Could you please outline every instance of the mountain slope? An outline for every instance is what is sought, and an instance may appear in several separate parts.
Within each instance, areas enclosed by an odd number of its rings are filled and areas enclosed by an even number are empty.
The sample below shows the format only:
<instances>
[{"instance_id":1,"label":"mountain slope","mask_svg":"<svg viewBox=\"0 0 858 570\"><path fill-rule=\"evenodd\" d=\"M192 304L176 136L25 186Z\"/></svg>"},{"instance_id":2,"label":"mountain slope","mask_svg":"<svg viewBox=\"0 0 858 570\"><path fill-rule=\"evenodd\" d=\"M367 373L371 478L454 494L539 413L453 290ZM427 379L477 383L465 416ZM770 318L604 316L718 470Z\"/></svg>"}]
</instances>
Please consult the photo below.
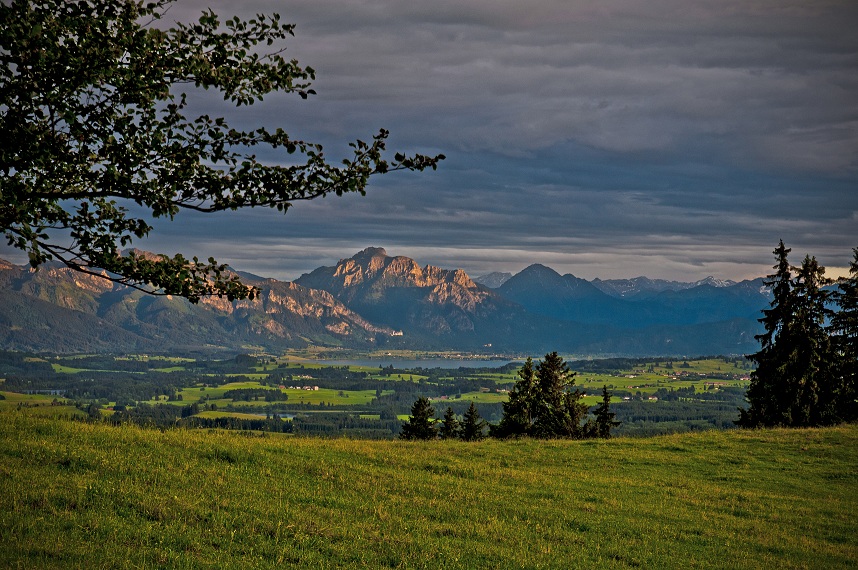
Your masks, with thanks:
<instances>
[{"instance_id":1,"label":"mountain slope","mask_svg":"<svg viewBox=\"0 0 858 570\"><path fill-rule=\"evenodd\" d=\"M332 267L321 267L296 279L297 284L327 291L350 308L373 321L406 331L406 336L418 335L457 339L474 345L490 343L493 330L510 330L509 321L519 319L526 320L531 318L523 314L522 309L489 289L476 283L462 270L447 270L428 265L422 268L412 259L400 256L390 257L383 248L368 248Z\"/></svg>"},{"instance_id":2,"label":"mountain slope","mask_svg":"<svg viewBox=\"0 0 858 570\"><path fill-rule=\"evenodd\" d=\"M533 264L507 280L497 291L504 296L520 304L533 313L557 319L599 324L611 324L623 326L622 322L625 306L622 302L604 293L589 282L569 274L562 276L551 268L538 264Z\"/></svg>"},{"instance_id":3,"label":"mountain slope","mask_svg":"<svg viewBox=\"0 0 858 570\"><path fill-rule=\"evenodd\" d=\"M585 355L684 355L751 352L757 348L753 336L759 332L758 312L768 304L768 293L759 280L721 287L707 284L626 298L609 295L590 282L535 264L506 280L497 291L475 282L463 271L422 265L407 257L389 256L382 248L368 248L330 267L321 267L291 283L242 273L246 282L261 289L257 299L231 302L208 297L196 305L168 296L151 296L51 264L36 272L0 261L0 348L46 352L163 351L189 350L198 348L240 350L248 346L261 346L274 351L310 343L331 346L461 350L538 353L552 350Z\"/></svg>"},{"instance_id":4,"label":"mountain slope","mask_svg":"<svg viewBox=\"0 0 858 570\"><path fill-rule=\"evenodd\" d=\"M528 311L558 319L574 321L585 324L603 324L633 329L667 325L678 326L725 322L737 319L756 321L761 309L767 306L770 297L761 279L737 284L710 279L682 285L675 282L659 282L642 278L635 279L636 292L631 294L632 289L624 289L629 296L609 295L596 283L577 278L570 274L562 276L550 268L536 264L528 267L504 283L497 291L508 298L522 304ZM674 283L671 287L665 289L665 283Z\"/></svg>"},{"instance_id":5,"label":"mountain slope","mask_svg":"<svg viewBox=\"0 0 858 570\"><path fill-rule=\"evenodd\" d=\"M5 263L0 266L0 324L4 325L0 335L0 346L22 350L70 352L115 350L119 351L185 349L202 346L233 349L249 344L266 346L274 349L304 345L308 343L370 345L376 342L376 336L392 335L394 331L387 327L375 326L343 305L326 292L310 290L292 283L248 278L247 282L259 286L261 293L257 299L232 302L216 298L205 298L198 306L170 296L153 296L57 266L46 266L36 273Z\"/></svg>"},{"instance_id":6,"label":"mountain slope","mask_svg":"<svg viewBox=\"0 0 858 570\"><path fill-rule=\"evenodd\" d=\"M148 338L138 335L90 314L61 307L46 301L14 291L0 290L0 347L6 350L65 352L142 352L157 350L157 343Z\"/></svg>"}]
</instances>

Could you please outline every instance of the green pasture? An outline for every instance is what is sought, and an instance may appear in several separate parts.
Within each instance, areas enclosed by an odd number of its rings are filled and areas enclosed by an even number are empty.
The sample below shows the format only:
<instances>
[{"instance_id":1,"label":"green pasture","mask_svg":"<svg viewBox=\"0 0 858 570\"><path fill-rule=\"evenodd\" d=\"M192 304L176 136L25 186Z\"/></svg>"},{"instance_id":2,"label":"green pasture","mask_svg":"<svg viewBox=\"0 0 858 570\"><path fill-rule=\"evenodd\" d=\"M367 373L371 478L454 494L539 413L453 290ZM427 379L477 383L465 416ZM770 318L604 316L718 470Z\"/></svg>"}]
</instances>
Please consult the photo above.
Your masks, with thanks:
<instances>
[{"instance_id":1,"label":"green pasture","mask_svg":"<svg viewBox=\"0 0 858 570\"><path fill-rule=\"evenodd\" d=\"M591 395L587 395L582 397L580 401L583 404L589 407L595 406L602 402L602 396ZM611 398L611 403L617 403L622 402L622 398Z\"/></svg>"},{"instance_id":2,"label":"green pasture","mask_svg":"<svg viewBox=\"0 0 858 570\"><path fill-rule=\"evenodd\" d=\"M489 386L495 384L515 383L519 378L518 373L514 371L509 373L483 373L475 374L475 377L486 381L488 387Z\"/></svg>"},{"instance_id":3,"label":"green pasture","mask_svg":"<svg viewBox=\"0 0 858 570\"><path fill-rule=\"evenodd\" d=\"M484 392L467 392L461 394L461 398L452 398L454 399L466 401L471 401L476 404L485 403L496 403L508 401L508 393ZM437 406L443 404L443 402L433 398L433 404Z\"/></svg>"},{"instance_id":4,"label":"green pasture","mask_svg":"<svg viewBox=\"0 0 858 570\"><path fill-rule=\"evenodd\" d=\"M353 391L343 390L327 389L321 388L318 390L288 389L283 390L288 396L288 404L302 403L314 405L317 405L323 402L330 405L364 405L369 403L376 398L376 390L370 390Z\"/></svg>"},{"instance_id":5,"label":"green pasture","mask_svg":"<svg viewBox=\"0 0 858 570\"><path fill-rule=\"evenodd\" d=\"M221 400L225 403L231 402L232 400L223 399L223 395L229 390L242 389L256 389L261 388L274 389L262 386L259 382L251 381L244 382L234 382L215 387L209 387L197 386L179 389L176 394L182 396L182 400L167 401L166 396L159 396L149 401L149 403L164 403L179 406L183 406L204 401L207 395L212 404Z\"/></svg>"},{"instance_id":6,"label":"green pasture","mask_svg":"<svg viewBox=\"0 0 858 570\"><path fill-rule=\"evenodd\" d=\"M57 363L50 363L55 373L76 374L82 372L87 371L87 369L77 368L59 364Z\"/></svg>"},{"instance_id":7,"label":"green pasture","mask_svg":"<svg viewBox=\"0 0 858 570\"><path fill-rule=\"evenodd\" d=\"M52 405L54 400L66 406L67 402L62 396L57 396L46 394L26 394L4 391L0 391L0 395L3 395L4 399L0 400L0 410L15 408L21 405L33 408L38 407L57 407Z\"/></svg>"},{"instance_id":8,"label":"green pasture","mask_svg":"<svg viewBox=\"0 0 858 570\"><path fill-rule=\"evenodd\" d=\"M44 394L35 394L31 395L4 391L0 391L4 398L0 402L0 413L6 412L54 418L77 416L85 416L85 413L69 403L63 397ZM53 404L55 399L58 405ZM20 405L23 409L19 410Z\"/></svg>"},{"instance_id":9,"label":"green pasture","mask_svg":"<svg viewBox=\"0 0 858 570\"><path fill-rule=\"evenodd\" d=\"M235 412L205 411L196 415L196 417L207 418L214 418L231 417L239 419L249 419L253 420L266 419L264 414L261 415L245 413ZM285 418L283 418L285 422Z\"/></svg>"},{"instance_id":10,"label":"green pasture","mask_svg":"<svg viewBox=\"0 0 858 570\"><path fill-rule=\"evenodd\" d=\"M55 399L63 401L65 399L60 396L56 396L48 394L25 394L14 392L0 391L0 394L5 398L0 401L0 406L18 405L16 404L21 403L35 405L48 405Z\"/></svg>"},{"instance_id":11,"label":"green pasture","mask_svg":"<svg viewBox=\"0 0 858 570\"><path fill-rule=\"evenodd\" d=\"M710 432L639 439L568 441L403 442L338 439L281 438L215 430L157 430L51 420L13 412L0 413L0 565L9 568L471 568L741 568L852 568L858 558L858 425L823 429Z\"/></svg>"},{"instance_id":12,"label":"green pasture","mask_svg":"<svg viewBox=\"0 0 858 570\"><path fill-rule=\"evenodd\" d=\"M223 397L229 390L248 389L259 389L278 390L253 381L234 382L215 387L204 387L198 386L181 389L176 393L182 396L181 400L168 401L164 395L149 401L152 403L163 403L179 406L185 406L195 403L215 404L218 408L222 408L232 403L236 405L251 407L267 407L277 402L268 402L263 399L247 401L235 401ZM376 390L362 390L358 391L329 389L309 390L287 388L280 390L288 395L288 400L284 403L288 405L301 404L318 405L323 402L329 405L366 405L376 398ZM385 390L383 394L392 394L393 390Z\"/></svg>"},{"instance_id":13,"label":"green pasture","mask_svg":"<svg viewBox=\"0 0 858 570\"><path fill-rule=\"evenodd\" d=\"M673 389L686 388L694 385L696 391L700 392L713 383L723 383L724 387L733 386L747 386L748 381L715 379L707 377L697 377L693 378L683 377L676 378L652 374L635 375L631 374L618 376L607 374L597 374L588 372L574 376L576 386L583 388L589 393L600 391L603 386L608 386L610 390L626 390L634 393L640 391L643 395L652 394L660 388ZM627 376L636 376L631 378Z\"/></svg>"}]
</instances>

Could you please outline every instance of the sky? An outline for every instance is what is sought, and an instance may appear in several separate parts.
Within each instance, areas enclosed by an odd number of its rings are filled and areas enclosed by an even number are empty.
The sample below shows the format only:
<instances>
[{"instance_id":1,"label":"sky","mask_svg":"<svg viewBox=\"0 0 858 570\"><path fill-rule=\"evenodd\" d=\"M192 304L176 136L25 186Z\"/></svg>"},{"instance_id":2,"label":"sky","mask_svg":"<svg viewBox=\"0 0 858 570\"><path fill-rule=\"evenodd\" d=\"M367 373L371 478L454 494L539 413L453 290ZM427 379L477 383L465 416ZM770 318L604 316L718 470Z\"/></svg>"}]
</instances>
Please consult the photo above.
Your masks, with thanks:
<instances>
[{"instance_id":1,"label":"sky","mask_svg":"<svg viewBox=\"0 0 858 570\"><path fill-rule=\"evenodd\" d=\"M792 248L793 264L809 253L829 268L847 267L858 240L858 4L853 0L634 0L486 0L418 2L391 0L201 0L178 0L164 19L189 21L208 6L224 17L276 12L297 26L285 54L317 70L316 94L307 100L278 94L246 109L234 109L209 92L191 94L192 109L229 118L235 126L281 127L295 137L322 143L331 159L348 157L348 141L369 138L381 128L390 129L389 150L447 155L435 173L393 173L373 179L366 196L348 195L298 204L285 215L266 209L205 216L183 213L134 245L152 251L216 257L238 269L286 280L373 246L443 268L464 268L472 277L493 271L516 272L535 262L588 279L646 277L690 281L710 276L738 280L769 274L779 238ZM286 159L272 153L261 157L274 163ZM15 257L6 247L0 257Z\"/></svg>"}]
</instances>

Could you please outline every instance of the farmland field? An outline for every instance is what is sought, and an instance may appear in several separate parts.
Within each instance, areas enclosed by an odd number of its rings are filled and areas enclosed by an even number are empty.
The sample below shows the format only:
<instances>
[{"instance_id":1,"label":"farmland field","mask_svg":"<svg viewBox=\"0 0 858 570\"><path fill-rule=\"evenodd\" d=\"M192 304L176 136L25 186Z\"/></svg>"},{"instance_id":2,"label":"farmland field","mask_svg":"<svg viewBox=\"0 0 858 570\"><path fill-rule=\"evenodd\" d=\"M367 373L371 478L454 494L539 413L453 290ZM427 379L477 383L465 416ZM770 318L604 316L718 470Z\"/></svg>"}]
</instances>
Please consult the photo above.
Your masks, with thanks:
<instances>
[{"instance_id":1,"label":"farmland field","mask_svg":"<svg viewBox=\"0 0 858 570\"><path fill-rule=\"evenodd\" d=\"M0 385L9 392L52 391L68 396L82 413L99 414L120 421L172 425L179 419L197 415L200 419L266 417L275 415L295 417L295 433L396 438L400 424L391 421L406 415L419 395L429 397L439 418L449 406L460 418L472 401L483 418L493 423L499 422L508 391L516 381L520 363L491 360L479 355L466 359L462 354L406 352L357 358L333 367L314 359L331 355L308 350L301 353L242 355L216 360L154 355L80 355L76 356L0 355L0 370L11 370L9 379L0 378ZM569 360L575 374L575 388L587 393L581 402L594 407L600 400L603 385L612 392L612 404L621 422L616 434L639 435L733 427L748 381L749 363L739 356L683 360L645 359ZM204 427L223 427L226 423L196 422ZM396 368L410 362L420 362L415 368ZM173 407L172 411L158 409L162 405ZM414 360L419 355L433 360Z\"/></svg>"}]
</instances>

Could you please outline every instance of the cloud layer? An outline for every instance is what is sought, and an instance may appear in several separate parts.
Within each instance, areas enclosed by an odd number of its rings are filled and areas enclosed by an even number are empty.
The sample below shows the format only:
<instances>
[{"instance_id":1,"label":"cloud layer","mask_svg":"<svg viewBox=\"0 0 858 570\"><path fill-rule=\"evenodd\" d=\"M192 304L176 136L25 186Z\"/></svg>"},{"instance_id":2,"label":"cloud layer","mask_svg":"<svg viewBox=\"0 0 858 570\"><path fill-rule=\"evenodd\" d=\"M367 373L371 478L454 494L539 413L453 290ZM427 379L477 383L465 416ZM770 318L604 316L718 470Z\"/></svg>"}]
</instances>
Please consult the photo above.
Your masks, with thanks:
<instances>
[{"instance_id":1,"label":"cloud layer","mask_svg":"<svg viewBox=\"0 0 858 570\"><path fill-rule=\"evenodd\" d=\"M286 53L317 69L316 96L307 101L276 96L239 113L208 93L193 97L201 112L228 115L236 124L281 126L295 136L322 142L333 156L346 153L346 141L368 137L382 127L392 130L391 147L401 151L444 152L449 158L435 174L391 174L375 182L367 197L330 198L296 206L285 218L269 211L247 212L215 219L183 214L139 246L171 252L177 243L251 271L288 279L373 244L427 263L462 267L474 274L496 270L516 271L536 261L586 278L647 276L691 280L710 275L736 279L764 274L772 263L771 251L781 238L794 249L795 261L808 252L827 265L846 266L858 241L858 26L858 4L850 1L719 0L585 1L564 0L399 2L392 0L242 1L179 0L167 17L187 21L207 7L224 16L277 12L298 26Z\"/></svg>"}]
</instances>

